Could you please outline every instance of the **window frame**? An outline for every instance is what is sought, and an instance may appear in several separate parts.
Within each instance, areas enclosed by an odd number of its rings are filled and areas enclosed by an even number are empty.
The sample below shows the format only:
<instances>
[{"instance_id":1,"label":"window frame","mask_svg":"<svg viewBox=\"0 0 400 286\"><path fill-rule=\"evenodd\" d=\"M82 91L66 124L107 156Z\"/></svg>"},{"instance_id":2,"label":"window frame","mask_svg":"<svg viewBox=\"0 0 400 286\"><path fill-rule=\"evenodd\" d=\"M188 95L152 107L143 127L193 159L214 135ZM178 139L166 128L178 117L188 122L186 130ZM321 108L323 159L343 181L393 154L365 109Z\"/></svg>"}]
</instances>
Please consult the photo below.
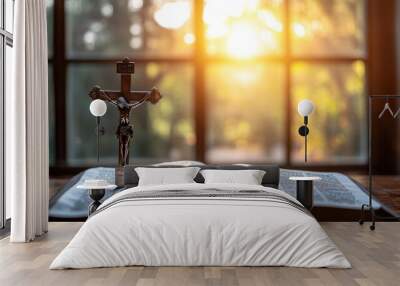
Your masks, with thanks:
<instances>
[{"instance_id":1,"label":"window frame","mask_svg":"<svg viewBox=\"0 0 400 286\"><path fill-rule=\"evenodd\" d=\"M298 115L292 113L292 66L297 62L302 62L314 64L351 63L355 61L360 61L364 63L366 74L364 83L366 93L368 89L368 72L369 68L368 57L368 29L369 25L368 8L368 1L365 1L365 56L359 57L331 56L295 56L291 50L291 25L290 4L291 0L283 0L283 51L282 55L261 56L250 59L234 59L227 56L217 56L207 55L205 41L205 26L203 19L204 0L193 0L193 12L194 34L196 38L192 55L181 57L154 57L140 56L133 59L136 63L147 63L151 62L162 63L191 63L194 68L193 102L194 106L194 128L196 137L195 160L205 161L207 149L207 118L206 65L216 63L241 63L254 62L268 64L272 62L284 64L284 110L285 114L284 137L284 160L282 166L291 168L300 167L304 169L312 169L316 167L320 170L366 170L367 164L367 158L361 163L337 165L326 163L320 163L304 165L303 163L293 162L291 157L292 141L292 123ZM66 73L68 64L96 64L100 63L113 64L122 58L106 58L102 59L84 58L67 58L66 51L65 14L65 1L54 1L53 57L48 60L53 65L54 87L56 116L55 121L55 136L56 140L55 157L55 165L50 168L50 175L59 175L78 172L89 166L78 166L74 167L66 165L67 154L66 137L66 87L67 77ZM364 110L367 114L367 100Z\"/></svg>"},{"instance_id":2,"label":"window frame","mask_svg":"<svg viewBox=\"0 0 400 286\"><path fill-rule=\"evenodd\" d=\"M0 229L4 229L7 225L10 226L6 222L7 219L6 214L6 200L5 177L5 133L5 103L6 81L5 82L6 75L6 46L13 48L13 34L6 30L6 17L5 12L6 4L6 0L0 0L0 9L1 14L0 29L0 64L1 62L0 71L0 138ZM14 7L15 2L14 0L11 0Z\"/></svg>"}]
</instances>

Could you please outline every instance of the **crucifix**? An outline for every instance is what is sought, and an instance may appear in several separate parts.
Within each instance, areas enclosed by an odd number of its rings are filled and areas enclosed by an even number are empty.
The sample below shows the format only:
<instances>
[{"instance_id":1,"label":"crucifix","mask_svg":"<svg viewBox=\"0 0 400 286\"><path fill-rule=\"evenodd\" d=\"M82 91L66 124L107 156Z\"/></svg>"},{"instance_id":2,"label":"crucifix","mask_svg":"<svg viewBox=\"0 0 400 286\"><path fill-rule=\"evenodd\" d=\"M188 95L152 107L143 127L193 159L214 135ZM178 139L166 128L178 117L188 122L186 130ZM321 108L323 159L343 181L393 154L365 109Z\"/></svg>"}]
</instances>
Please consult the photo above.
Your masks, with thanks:
<instances>
[{"instance_id":1,"label":"crucifix","mask_svg":"<svg viewBox=\"0 0 400 286\"><path fill-rule=\"evenodd\" d=\"M111 103L117 107L120 115L119 120L119 125L117 129L116 135L119 141L119 157L118 162L119 168L129 164L129 145L133 135L133 127L130 125L129 120L130 111L138 107L147 101L156 104L162 97L158 89L154 87L149 91L134 91L130 90L131 86L131 76L135 71L135 63L128 58L124 58L122 62L117 62L116 67L116 72L121 74L121 91L102 90L99 86L94 86L90 91L89 95L93 100L100 99Z\"/></svg>"}]
</instances>

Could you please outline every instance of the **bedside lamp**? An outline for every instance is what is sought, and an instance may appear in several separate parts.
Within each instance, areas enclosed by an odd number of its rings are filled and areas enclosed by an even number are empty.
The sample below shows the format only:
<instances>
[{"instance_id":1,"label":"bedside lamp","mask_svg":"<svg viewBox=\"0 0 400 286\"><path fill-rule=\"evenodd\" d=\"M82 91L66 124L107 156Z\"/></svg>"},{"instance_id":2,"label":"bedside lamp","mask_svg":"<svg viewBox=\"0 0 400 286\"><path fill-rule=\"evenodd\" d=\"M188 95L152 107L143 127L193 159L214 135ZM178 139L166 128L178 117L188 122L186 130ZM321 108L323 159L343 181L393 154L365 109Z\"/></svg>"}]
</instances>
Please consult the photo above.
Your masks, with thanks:
<instances>
[{"instance_id":1,"label":"bedside lamp","mask_svg":"<svg viewBox=\"0 0 400 286\"><path fill-rule=\"evenodd\" d=\"M304 124L298 129L299 135L304 137L305 139L305 162L307 162L307 136L309 133L309 128L307 127L308 123L308 116L313 112L314 108L314 104L310 100L306 99L301 101L298 105L298 112L303 118L304 116Z\"/></svg>"},{"instance_id":2,"label":"bedside lamp","mask_svg":"<svg viewBox=\"0 0 400 286\"><path fill-rule=\"evenodd\" d=\"M97 129L96 127L97 139L97 163L99 163L100 135L104 135L105 132L104 127L100 127L100 118L105 115L106 111L107 111L107 107L106 103L102 100L98 99L92 101L89 108L92 115L96 117Z\"/></svg>"}]
</instances>

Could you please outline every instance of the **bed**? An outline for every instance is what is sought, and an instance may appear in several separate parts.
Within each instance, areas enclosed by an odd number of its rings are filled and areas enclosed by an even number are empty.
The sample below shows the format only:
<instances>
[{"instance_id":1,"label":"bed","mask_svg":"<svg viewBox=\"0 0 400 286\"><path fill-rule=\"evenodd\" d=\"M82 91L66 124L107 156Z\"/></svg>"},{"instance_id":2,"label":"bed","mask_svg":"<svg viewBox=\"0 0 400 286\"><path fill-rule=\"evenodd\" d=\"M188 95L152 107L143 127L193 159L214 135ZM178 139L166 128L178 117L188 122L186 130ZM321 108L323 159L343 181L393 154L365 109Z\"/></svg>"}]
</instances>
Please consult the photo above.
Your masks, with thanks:
<instances>
[{"instance_id":1,"label":"bed","mask_svg":"<svg viewBox=\"0 0 400 286\"><path fill-rule=\"evenodd\" d=\"M232 183L204 183L200 172L195 178L193 183L177 184L163 184L147 186L137 186L139 178L133 167L127 166L125 172L126 189L108 198L86 222L72 240L50 265L50 269L110 267L137 265L152 266L274 266L351 268L350 264L343 254L330 239L312 215L293 197L277 189L279 182L279 166L198 166L199 169L222 169L247 170L256 168L265 171L260 185L251 185Z\"/></svg>"}]
</instances>

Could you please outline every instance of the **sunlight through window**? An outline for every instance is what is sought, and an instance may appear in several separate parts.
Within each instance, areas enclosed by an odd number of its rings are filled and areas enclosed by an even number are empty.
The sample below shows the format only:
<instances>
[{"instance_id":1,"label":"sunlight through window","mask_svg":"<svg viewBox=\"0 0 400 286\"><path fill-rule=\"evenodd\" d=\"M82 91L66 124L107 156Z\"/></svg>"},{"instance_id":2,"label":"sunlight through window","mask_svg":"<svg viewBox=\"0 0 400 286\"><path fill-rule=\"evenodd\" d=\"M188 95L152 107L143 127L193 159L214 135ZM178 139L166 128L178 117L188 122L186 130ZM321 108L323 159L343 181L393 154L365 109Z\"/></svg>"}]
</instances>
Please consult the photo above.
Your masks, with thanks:
<instances>
[{"instance_id":1,"label":"sunlight through window","mask_svg":"<svg viewBox=\"0 0 400 286\"><path fill-rule=\"evenodd\" d=\"M282 5L281 1L241 0L236 1L220 0L207 0L204 9L204 20L206 28L206 34L208 53L238 58L250 58L270 54L280 54L282 46L281 41L283 31L283 27L281 17L282 11Z\"/></svg>"}]
</instances>

